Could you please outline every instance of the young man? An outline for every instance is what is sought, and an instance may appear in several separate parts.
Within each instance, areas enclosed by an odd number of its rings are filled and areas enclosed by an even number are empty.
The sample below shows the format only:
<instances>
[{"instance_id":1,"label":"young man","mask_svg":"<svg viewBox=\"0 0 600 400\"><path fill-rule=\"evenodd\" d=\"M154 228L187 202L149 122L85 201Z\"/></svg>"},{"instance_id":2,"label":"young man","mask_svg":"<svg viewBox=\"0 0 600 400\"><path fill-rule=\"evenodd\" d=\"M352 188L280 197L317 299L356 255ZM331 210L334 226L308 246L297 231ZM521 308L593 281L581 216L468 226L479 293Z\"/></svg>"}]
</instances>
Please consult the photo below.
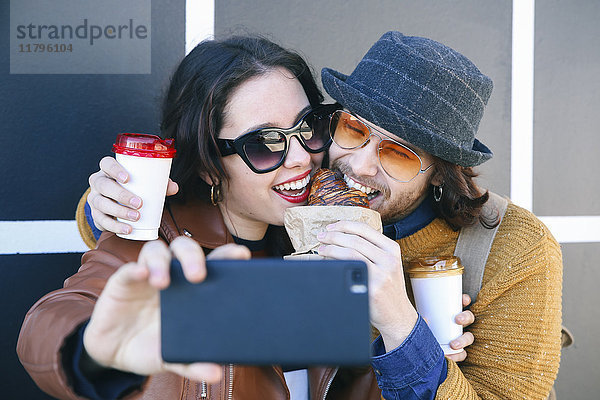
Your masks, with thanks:
<instances>
[{"instance_id":1,"label":"young man","mask_svg":"<svg viewBox=\"0 0 600 400\"><path fill-rule=\"evenodd\" d=\"M362 225L346 222L335 223L322 238L321 254L335 258L360 258L368 262L372 294L382 306L372 318L382 335L375 344L374 370L385 398L431 398L437 394L437 398L546 398L558 373L560 354L562 261L559 246L545 226L529 212L511 203L501 221L494 215L482 215L482 207L489 197L474 184L472 168L491 158L492 152L474 137L492 89L492 82L467 58L446 46L429 39L405 36L398 32L387 32L368 52L349 77L326 67L321 73L326 93L345 107L332 116L332 144L329 151L331 167L342 172L348 184L371 194L371 207L382 214L385 236ZM424 322L416 313L408 297L402 271L407 262L422 256L453 256L460 228L473 224L495 225L500 223L487 261L479 295L471 307L476 322L468 329L476 338L460 368L454 361L445 360ZM403 362L386 363L387 358L394 352L402 354Z\"/></svg>"},{"instance_id":2,"label":"young man","mask_svg":"<svg viewBox=\"0 0 600 400\"><path fill-rule=\"evenodd\" d=\"M475 186L473 168L492 157L491 151L474 137L492 88L492 82L461 54L439 43L425 38L405 36L398 32L388 32L377 41L349 77L327 68L322 73L324 89L345 108L332 114L331 131L333 142L329 150L331 168L343 173L348 184L369 194L371 208L380 212L385 225L383 235L363 224L342 221L329 226L327 232L320 235L320 254L332 258L365 260L369 269L372 322L381 335L373 344L373 375L385 398L410 399L440 398L463 399L492 398L547 398L558 370L560 350L562 264L560 248L547 229L535 216L510 202L504 216L482 214L489 195ZM460 364L445 356L431 332L410 301L403 269L411 260L426 256L453 256L461 228L481 223L488 227L499 226L487 260L480 293L470 308L476 319L462 339L470 344L468 358ZM103 215L110 209L95 210L94 220L112 222ZM344 377L332 380L332 395ZM130 194L119 201L129 205ZM102 225L111 231L119 225ZM116 194L103 193L115 199Z\"/></svg>"}]
</instances>

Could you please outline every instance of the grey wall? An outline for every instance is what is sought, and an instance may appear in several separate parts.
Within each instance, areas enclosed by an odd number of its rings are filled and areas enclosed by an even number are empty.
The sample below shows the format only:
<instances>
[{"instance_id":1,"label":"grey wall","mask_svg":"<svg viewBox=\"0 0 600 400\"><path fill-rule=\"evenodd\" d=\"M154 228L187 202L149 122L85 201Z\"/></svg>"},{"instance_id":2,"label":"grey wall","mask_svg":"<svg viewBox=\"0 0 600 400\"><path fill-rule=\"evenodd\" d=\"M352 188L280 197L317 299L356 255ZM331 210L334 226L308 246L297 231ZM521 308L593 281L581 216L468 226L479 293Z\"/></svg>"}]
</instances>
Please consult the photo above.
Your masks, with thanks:
<instances>
[{"instance_id":1,"label":"grey wall","mask_svg":"<svg viewBox=\"0 0 600 400\"><path fill-rule=\"evenodd\" d=\"M598 174L600 170L600 132L597 122L600 105L600 45L598 41L600 34L600 2L592 0L546 0L536 2L535 50L534 133L534 212L543 215L600 215L600 190ZM599 397L600 382L597 365L600 354L597 337L600 330L600 294L595 284L600 281L600 243L563 244L564 273L563 294L563 320L575 336L575 346L564 351L557 386L560 397L572 399L591 399Z\"/></svg>"},{"instance_id":2,"label":"grey wall","mask_svg":"<svg viewBox=\"0 0 600 400\"><path fill-rule=\"evenodd\" d=\"M349 74L371 45L387 30L397 30L409 35L426 36L453 47L474 61L482 71L494 80L494 92L481 125L479 138L495 152L494 158L482 167L482 181L497 192L508 194L509 186L506 176L492 173L492 171L510 171L510 88L511 44L511 2L473 0L449 1L428 0L416 2L391 0L387 1L342 0L324 1L313 0L285 2L262 0L247 2L220 0L215 3L215 35L249 32L264 34L283 45L297 50L308 58L318 76L322 67L331 67L343 73Z\"/></svg>"},{"instance_id":3,"label":"grey wall","mask_svg":"<svg viewBox=\"0 0 600 400\"><path fill-rule=\"evenodd\" d=\"M318 73L324 65L349 74L372 43L388 30L398 30L406 34L430 37L457 49L475 62L481 70L493 79L495 87L477 136L495 152L494 158L480 168L482 186L510 196L511 128L511 78L512 2L492 0L423 0L418 2L394 0L313 0L293 1L257 0L250 2L220 0L216 2L215 29L216 36L245 32L266 34L281 44L298 50L307 57ZM594 123L600 108L600 45L598 47L600 3L594 0L545 0L536 2L535 27L534 160L533 211L539 215L569 216L576 215L600 215L600 205L597 172L600 168L600 136ZM563 315L565 323L575 335L575 345L564 352L556 386L560 398L577 399L598 398L600 383L595 372L600 353L595 339L600 327L599 297L594 286L600 279L600 243L563 244L564 266Z\"/></svg>"},{"instance_id":4,"label":"grey wall","mask_svg":"<svg viewBox=\"0 0 600 400\"><path fill-rule=\"evenodd\" d=\"M600 168L600 137L598 125L598 114L600 103L600 43L598 39L600 35L600 2L591 0L562 1L548 0L537 2L536 9L535 95L534 156L534 209L544 215L600 215L600 198L598 188L600 181L596 175Z\"/></svg>"}]
</instances>

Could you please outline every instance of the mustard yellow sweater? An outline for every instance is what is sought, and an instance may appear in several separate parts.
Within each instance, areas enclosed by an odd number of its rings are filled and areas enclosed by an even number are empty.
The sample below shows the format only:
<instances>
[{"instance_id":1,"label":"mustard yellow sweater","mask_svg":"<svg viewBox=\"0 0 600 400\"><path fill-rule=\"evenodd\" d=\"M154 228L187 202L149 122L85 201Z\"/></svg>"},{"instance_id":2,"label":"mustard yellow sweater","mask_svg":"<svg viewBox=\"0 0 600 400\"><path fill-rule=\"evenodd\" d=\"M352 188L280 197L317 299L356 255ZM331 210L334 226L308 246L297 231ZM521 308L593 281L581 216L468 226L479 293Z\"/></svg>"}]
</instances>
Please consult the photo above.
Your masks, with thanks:
<instances>
[{"instance_id":1,"label":"mustard yellow sweater","mask_svg":"<svg viewBox=\"0 0 600 400\"><path fill-rule=\"evenodd\" d=\"M475 316L475 322L467 330L473 333L475 342L466 349L468 356L464 362L458 363L448 360L448 377L438 389L436 399L546 399L558 372L561 346L561 316L562 260L560 247L547 228L531 213L511 203L495 237L486 266L481 289L476 302L472 304L471 310ZM454 252L458 236L442 219L436 219L427 227L409 237L399 240L404 264L414 258L432 255L451 256Z\"/></svg>"},{"instance_id":2,"label":"mustard yellow sweater","mask_svg":"<svg viewBox=\"0 0 600 400\"><path fill-rule=\"evenodd\" d=\"M436 399L546 399L557 375L560 360L561 334L562 257L560 247L546 227L531 213L510 203L494 240L486 266L481 289L476 302L472 304L471 309L475 316L475 323L466 329L474 334L475 342L466 349L468 356L466 360L458 364L448 359L448 377L438 389ZM447 256L453 255L458 236L442 219L436 219L431 224L409 237L399 240L404 264L416 258L432 255ZM80 201L76 216L82 237L91 248L95 247L95 240L85 220L83 205L87 196L87 191Z\"/></svg>"}]
</instances>

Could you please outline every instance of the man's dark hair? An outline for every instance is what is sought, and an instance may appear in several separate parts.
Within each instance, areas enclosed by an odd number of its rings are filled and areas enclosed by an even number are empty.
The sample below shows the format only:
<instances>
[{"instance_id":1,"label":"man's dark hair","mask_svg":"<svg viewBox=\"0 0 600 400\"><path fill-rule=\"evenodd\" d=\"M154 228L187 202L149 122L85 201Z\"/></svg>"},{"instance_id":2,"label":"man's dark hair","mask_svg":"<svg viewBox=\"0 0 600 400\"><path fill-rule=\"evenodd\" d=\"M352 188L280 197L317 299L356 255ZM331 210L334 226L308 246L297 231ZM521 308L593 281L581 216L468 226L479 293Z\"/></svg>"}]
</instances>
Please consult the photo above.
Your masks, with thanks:
<instances>
[{"instance_id":1,"label":"man's dark hair","mask_svg":"<svg viewBox=\"0 0 600 400\"><path fill-rule=\"evenodd\" d=\"M472 167L464 167L439 159L436 162L436 171L439 175L443 183L443 194L439 202L433 202L435 211L441 217L455 230L479 222L484 226L488 228L494 228L499 222L499 215L482 215L482 208L489 198L489 194L487 189L483 194L473 179L478 175Z\"/></svg>"}]
</instances>

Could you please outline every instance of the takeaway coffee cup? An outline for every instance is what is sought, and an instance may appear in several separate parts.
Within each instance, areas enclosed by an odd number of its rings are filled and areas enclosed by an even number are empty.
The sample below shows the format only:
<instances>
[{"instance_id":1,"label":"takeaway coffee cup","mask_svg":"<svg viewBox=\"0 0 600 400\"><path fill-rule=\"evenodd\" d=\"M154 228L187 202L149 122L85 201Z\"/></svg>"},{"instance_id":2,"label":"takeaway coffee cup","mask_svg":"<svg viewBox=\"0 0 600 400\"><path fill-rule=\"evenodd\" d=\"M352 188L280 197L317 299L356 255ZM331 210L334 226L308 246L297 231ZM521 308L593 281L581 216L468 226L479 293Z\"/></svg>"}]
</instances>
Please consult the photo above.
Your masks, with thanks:
<instances>
[{"instance_id":1,"label":"takeaway coffee cup","mask_svg":"<svg viewBox=\"0 0 600 400\"><path fill-rule=\"evenodd\" d=\"M409 263L407 270L409 275L417 310L426 321L443 350L445 354L458 353L463 350L451 350L449 343L462 335L463 330L461 325L455 323L455 318L462 310L462 278L463 268L458 257L449 257L445 258L435 257L418 258Z\"/></svg>"},{"instance_id":2,"label":"takeaway coffee cup","mask_svg":"<svg viewBox=\"0 0 600 400\"><path fill-rule=\"evenodd\" d=\"M171 164L176 152L173 139L162 139L156 135L129 133L122 133L117 136L113 149L116 159L127 171L129 175L129 181L122 186L142 199L142 206L139 210L141 218L135 222L118 220L129 224L133 227L132 234L116 234L120 237L133 240L153 240L158 238L158 230L162 215Z\"/></svg>"}]
</instances>

